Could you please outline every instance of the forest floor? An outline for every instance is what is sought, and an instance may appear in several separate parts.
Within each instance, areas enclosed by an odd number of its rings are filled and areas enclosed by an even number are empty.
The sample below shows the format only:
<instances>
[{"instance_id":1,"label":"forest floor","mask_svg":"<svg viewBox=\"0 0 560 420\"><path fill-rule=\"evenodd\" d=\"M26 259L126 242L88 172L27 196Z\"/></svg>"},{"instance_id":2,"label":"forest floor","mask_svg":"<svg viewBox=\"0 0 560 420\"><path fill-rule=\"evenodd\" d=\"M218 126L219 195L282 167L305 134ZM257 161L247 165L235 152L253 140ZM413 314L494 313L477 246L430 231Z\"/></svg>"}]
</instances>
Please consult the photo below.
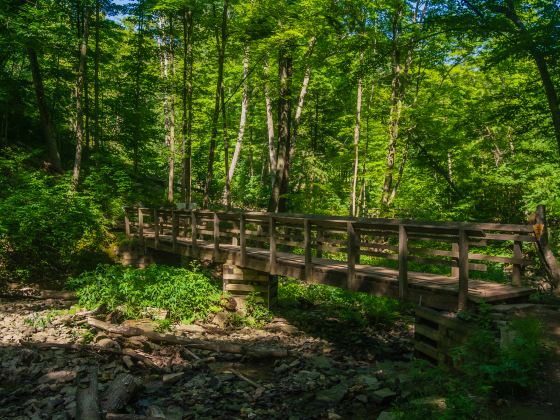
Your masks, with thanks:
<instances>
[{"instance_id":1,"label":"forest floor","mask_svg":"<svg viewBox=\"0 0 560 420\"><path fill-rule=\"evenodd\" d=\"M257 359L245 355L193 349L187 351L183 346L155 344L144 337L126 337L87 328L86 320L67 311L74 302L58 300L0 299L0 418L39 419L71 419L76 417L76 396L78 389L87 386L92 366L98 371L100 399L117 375L131 373L139 384L136 394L117 412L141 415L162 416L169 419L242 418L296 419L311 418L375 418L400 396L402 385L408 380L407 367L412 356L410 326L401 322L388 326L360 328L350 327L339 320L326 318L320 309L307 308L301 321L278 318L261 328L232 329L213 324L183 326L172 333L213 342L242 343L248 347L284 348L289 351L288 357ZM148 364L122 354L125 348L148 358ZM88 343L80 349L75 343Z\"/></svg>"}]
</instances>

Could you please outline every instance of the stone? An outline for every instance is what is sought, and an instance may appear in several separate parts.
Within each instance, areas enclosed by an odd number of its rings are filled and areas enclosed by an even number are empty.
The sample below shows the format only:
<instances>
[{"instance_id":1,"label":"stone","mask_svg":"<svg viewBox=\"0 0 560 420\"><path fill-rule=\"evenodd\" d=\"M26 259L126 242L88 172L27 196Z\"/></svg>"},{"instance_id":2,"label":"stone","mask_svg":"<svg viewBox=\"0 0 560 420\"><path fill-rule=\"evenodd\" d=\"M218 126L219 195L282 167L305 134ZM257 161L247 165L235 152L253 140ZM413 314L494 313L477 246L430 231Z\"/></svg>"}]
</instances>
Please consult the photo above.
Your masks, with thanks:
<instances>
[{"instance_id":1,"label":"stone","mask_svg":"<svg viewBox=\"0 0 560 420\"><path fill-rule=\"evenodd\" d=\"M227 312L224 311L216 313L211 322L218 327L223 329L224 328L228 325L229 321L229 315Z\"/></svg>"},{"instance_id":2,"label":"stone","mask_svg":"<svg viewBox=\"0 0 560 420\"><path fill-rule=\"evenodd\" d=\"M164 384L172 384L178 382L184 375L183 371L178 373L176 373L166 374L162 376L162 380Z\"/></svg>"},{"instance_id":3,"label":"stone","mask_svg":"<svg viewBox=\"0 0 560 420\"><path fill-rule=\"evenodd\" d=\"M66 382L74 380L76 377L76 371L62 370L60 371L49 372L39 378L37 381L39 384L51 382Z\"/></svg>"},{"instance_id":4,"label":"stone","mask_svg":"<svg viewBox=\"0 0 560 420\"><path fill-rule=\"evenodd\" d=\"M180 333L204 333L205 329L201 326L194 324L178 324L175 328L176 331Z\"/></svg>"},{"instance_id":5,"label":"stone","mask_svg":"<svg viewBox=\"0 0 560 420\"><path fill-rule=\"evenodd\" d=\"M382 411L377 418L377 420L396 420L397 417L392 413L388 411Z\"/></svg>"},{"instance_id":6,"label":"stone","mask_svg":"<svg viewBox=\"0 0 560 420\"><path fill-rule=\"evenodd\" d=\"M371 391L375 391L381 388L382 384L375 376L365 375L360 375L357 380L357 383L362 384L367 390Z\"/></svg>"},{"instance_id":7,"label":"stone","mask_svg":"<svg viewBox=\"0 0 560 420\"><path fill-rule=\"evenodd\" d=\"M321 370L333 368L332 367L332 361L330 358L323 356L316 356L309 359L309 363L315 367L317 369L323 369Z\"/></svg>"},{"instance_id":8,"label":"stone","mask_svg":"<svg viewBox=\"0 0 560 420\"><path fill-rule=\"evenodd\" d=\"M316 399L319 401L332 404L337 404L344 399L348 391L348 387L344 384L339 384L330 388L320 391L316 393Z\"/></svg>"},{"instance_id":9,"label":"stone","mask_svg":"<svg viewBox=\"0 0 560 420\"><path fill-rule=\"evenodd\" d=\"M395 398L397 394L395 392L388 388L383 388L373 392L372 396L375 402L379 404L381 404L389 401Z\"/></svg>"},{"instance_id":10,"label":"stone","mask_svg":"<svg viewBox=\"0 0 560 420\"><path fill-rule=\"evenodd\" d=\"M356 400L365 404L369 401L368 400L367 396L363 394L360 394L355 397Z\"/></svg>"},{"instance_id":11,"label":"stone","mask_svg":"<svg viewBox=\"0 0 560 420\"><path fill-rule=\"evenodd\" d=\"M284 363L274 368L274 371L277 373L281 373L286 372L289 368L290 367L286 364Z\"/></svg>"}]
</instances>

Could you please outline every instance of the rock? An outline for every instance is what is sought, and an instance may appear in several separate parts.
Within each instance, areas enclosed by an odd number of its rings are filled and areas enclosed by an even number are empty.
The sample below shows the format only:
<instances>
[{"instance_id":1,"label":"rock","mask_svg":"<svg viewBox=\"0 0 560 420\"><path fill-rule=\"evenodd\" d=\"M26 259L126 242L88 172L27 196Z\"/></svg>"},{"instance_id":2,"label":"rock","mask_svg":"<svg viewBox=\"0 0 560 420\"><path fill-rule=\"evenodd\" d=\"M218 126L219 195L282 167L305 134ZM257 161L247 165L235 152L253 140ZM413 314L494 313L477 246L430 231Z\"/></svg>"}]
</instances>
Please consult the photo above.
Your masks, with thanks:
<instances>
[{"instance_id":1,"label":"rock","mask_svg":"<svg viewBox=\"0 0 560 420\"><path fill-rule=\"evenodd\" d=\"M172 384L180 380L184 375L183 371L178 373L174 373L163 375L162 380L164 384Z\"/></svg>"},{"instance_id":2,"label":"rock","mask_svg":"<svg viewBox=\"0 0 560 420\"><path fill-rule=\"evenodd\" d=\"M206 330L201 326L194 324L178 324L175 328L176 331L180 333L204 333Z\"/></svg>"},{"instance_id":3,"label":"rock","mask_svg":"<svg viewBox=\"0 0 560 420\"><path fill-rule=\"evenodd\" d=\"M122 358L122 360L125 365L128 369L130 369L134 366L134 362L132 360L130 356L126 355L125 354Z\"/></svg>"},{"instance_id":4,"label":"rock","mask_svg":"<svg viewBox=\"0 0 560 420\"><path fill-rule=\"evenodd\" d=\"M316 356L309 359L309 363L314 367L317 369L321 369L323 370L332 368L332 360L324 356Z\"/></svg>"},{"instance_id":5,"label":"rock","mask_svg":"<svg viewBox=\"0 0 560 420\"><path fill-rule=\"evenodd\" d=\"M229 315L227 312L223 311L222 312L218 312L213 318L211 322L220 328L224 328L228 325L229 321Z\"/></svg>"},{"instance_id":6,"label":"rock","mask_svg":"<svg viewBox=\"0 0 560 420\"><path fill-rule=\"evenodd\" d=\"M377 418L377 420L396 420L397 417L392 413L388 411L382 411Z\"/></svg>"},{"instance_id":7,"label":"rock","mask_svg":"<svg viewBox=\"0 0 560 420\"><path fill-rule=\"evenodd\" d=\"M148 407L146 411L146 415L150 417L161 418L167 418L162 410L162 409L155 405L152 405Z\"/></svg>"},{"instance_id":8,"label":"rock","mask_svg":"<svg viewBox=\"0 0 560 420\"><path fill-rule=\"evenodd\" d=\"M281 373L286 372L289 368L290 367L286 364L284 363L274 368L274 371L277 373Z\"/></svg>"},{"instance_id":9,"label":"rock","mask_svg":"<svg viewBox=\"0 0 560 420\"><path fill-rule=\"evenodd\" d=\"M320 391L316 393L316 399L319 401L332 404L338 404L346 395L348 391L348 387L344 384L339 384L330 388Z\"/></svg>"},{"instance_id":10,"label":"rock","mask_svg":"<svg viewBox=\"0 0 560 420\"><path fill-rule=\"evenodd\" d=\"M396 393L390 389L388 388L383 388L373 392L372 396L375 402L379 404L381 404L393 399L396 397Z\"/></svg>"},{"instance_id":11,"label":"rock","mask_svg":"<svg viewBox=\"0 0 560 420\"><path fill-rule=\"evenodd\" d=\"M39 384L51 382L66 382L74 380L76 377L76 371L62 370L60 371L49 372L39 378L37 381Z\"/></svg>"},{"instance_id":12,"label":"rock","mask_svg":"<svg viewBox=\"0 0 560 420\"><path fill-rule=\"evenodd\" d=\"M109 338L103 338L98 341L97 341L96 345L99 347L108 349L112 349L120 351L121 347L119 343Z\"/></svg>"},{"instance_id":13,"label":"rock","mask_svg":"<svg viewBox=\"0 0 560 420\"><path fill-rule=\"evenodd\" d=\"M364 404L368 402L368 400L367 396L363 394L360 394L355 397L355 399L358 401L364 403Z\"/></svg>"},{"instance_id":14,"label":"rock","mask_svg":"<svg viewBox=\"0 0 560 420\"><path fill-rule=\"evenodd\" d=\"M375 391L381 388L382 384L375 376L365 375L360 375L357 380L357 383L361 384L369 391Z\"/></svg>"}]
</instances>

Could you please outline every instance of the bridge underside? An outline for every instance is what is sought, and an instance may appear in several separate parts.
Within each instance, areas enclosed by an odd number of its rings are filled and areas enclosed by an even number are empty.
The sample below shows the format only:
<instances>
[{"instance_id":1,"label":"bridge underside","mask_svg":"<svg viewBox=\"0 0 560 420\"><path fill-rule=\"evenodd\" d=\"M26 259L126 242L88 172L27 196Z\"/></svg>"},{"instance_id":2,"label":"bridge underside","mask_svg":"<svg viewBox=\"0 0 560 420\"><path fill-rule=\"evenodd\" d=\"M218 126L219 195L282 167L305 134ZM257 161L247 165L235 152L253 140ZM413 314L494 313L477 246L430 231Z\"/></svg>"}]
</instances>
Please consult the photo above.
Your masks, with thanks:
<instances>
[{"instance_id":1,"label":"bridge underside","mask_svg":"<svg viewBox=\"0 0 560 420\"><path fill-rule=\"evenodd\" d=\"M144 245L148 248L218 263L225 263L265 273L296 278L311 283L324 284L349 289L346 262L313 257L311 272L306 273L304 256L290 253L277 252L277 260L275 272L271 273L269 251L261 249L247 247L245 260L242 264L239 245L220 244L219 250L215 249L214 243L198 240L195 248L189 240L177 238L174 247L171 235L160 235L157 242L151 233L144 237ZM454 311L458 310L458 280L451 277L433 274L408 272L407 300L417 304L443 310ZM398 298L399 293L398 270L390 268L356 264L356 279L351 290L363 292L374 295ZM481 302L496 303L525 301L533 290L526 288L475 280L469 280L468 293L469 302Z\"/></svg>"}]
</instances>

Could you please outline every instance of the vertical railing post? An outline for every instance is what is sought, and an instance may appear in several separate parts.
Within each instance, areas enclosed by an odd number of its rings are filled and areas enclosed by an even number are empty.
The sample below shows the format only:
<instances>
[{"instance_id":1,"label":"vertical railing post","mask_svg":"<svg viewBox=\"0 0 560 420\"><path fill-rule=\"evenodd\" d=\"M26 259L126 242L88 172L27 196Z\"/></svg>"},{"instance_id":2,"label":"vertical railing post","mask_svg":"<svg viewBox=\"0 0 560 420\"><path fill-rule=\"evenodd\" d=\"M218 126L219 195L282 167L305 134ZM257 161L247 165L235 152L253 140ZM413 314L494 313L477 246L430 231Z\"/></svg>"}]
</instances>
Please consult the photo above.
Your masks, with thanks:
<instances>
[{"instance_id":1,"label":"vertical railing post","mask_svg":"<svg viewBox=\"0 0 560 420\"><path fill-rule=\"evenodd\" d=\"M513 264L512 277L512 284L516 286L522 286L522 271L523 265L517 262ZM514 241L513 246L513 258L519 260L523 259L522 246L522 241Z\"/></svg>"},{"instance_id":2,"label":"vertical railing post","mask_svg":"<svg viewBox=\"0 0 560 420\"><path fill-rule=\"evenodd\" d=\"M214 255L214 259L217 259L219 255L220 243L219 219L217 212L214 212L213 217L213 235Z\"/></svg>"},{"instance_id":3,"label":"vertical railing post","mask_svg":"<svg viewBox=\"0 0 560 420\"><path fill-rule=\"evenodd\" d=\"M240 245L240 262L241 266L245 266L246 262L246 246L245 225L245 214L241 212L240 216L240 220L239 227L240 233L239 237Z\"/></svg>"},{"instance_id":4,"label":"vertical railing post","mask_svg":"<svg viewBox=\"0 0 560 420\"><path fill-rule=\"evenodd\" d=\"M276 221L272 213L269 217L269 234L270 238L269 242L270 246L270 252L269 256L270 260L270 274L275 275L277 271L277 254L276 231Z\"/></svg>"},{"instance_id":5,"label":"vertical railing post","mask_svg":"<svg viewBox=\"0 0 560 420\"><path fill-rule=\"evenodd\" d=\"M459 251L459 246L458 242L453 242L452 245L452 262L453 264L451 270L451 274L453 278L458 279L459 275L458 261Z\"/></svg>"},{"instance_id":6,"label":"vertical railing post","mask_svg":"<svg viewBox=\"0 0 560 420\"><path fill-rule=\"evenodd\" d=\"M459 270L458 301L458 310L461 311L467 309L468 303L468 293L469 271L469 256L468 258L469 250L468 235L464 229L459 229L459 251L458 266Z\"/></svg>"},{"instance_id":7,"label":"vertical railing post","mask_svg":"<svg viewBox=\"0 0 560 420\"><path fill-rule=\"evenodd\" d=\"M317 258L322 258L323 250L323 239L324 241L323 230L318 226L316 226L317 231L317 235L316 254Z\"/></svg>"},{"instance_id":8,"label":"vertical railing post","mask_svg":"<svg viewBox=\"0 0 560 420\"><path fill-rule=\"evenodd\" d=\"M305 281L312 281L312 273L313 269L312 262L312 249L311 226L310 219L304 218L304 246L305 268Z\"/></svg>"},{"instance_id":9,"label":"vertical railing post","mask_svg":"<svg viewBox=\"0 0 560 420\"><path fill-rule=\"evenodd\" d=\"M400 224L399 227L399 238L398 255L399 277L399 299L406 299L408 294L408 236L406 228L404 225Z\"/></svg>"},{"instance_id":10,"label":"vertical railing post","mask_svg":"<svg viewBox=\"0 0 560 420\"><path fill-rule=\"evenodd\" d=\"M130 225L130 220L127 208L124 208L125 224L125 233L128 238L131 234Z\"/></svg>"},{"instance_id":11,"label":"vertical railing post","mask_svg":"<svg viewBox=\"0 0 560 420\"><path fill-rule=\"evenodd\" d=\"M356 274L355 269L357 253L356 252L356 237L352 221L347 221L347 263L348 267L347 280L347 289L352 290L356 290Z\"/></svg>"},{"instance_id":12,"label":"vertical railing post","mask_svg":"<svg viewBox=\"0 0 560 420\"><path fill-rule=\"evenodd\" d=\"M159 212L157 208L155 208L153 212L154 224L154 243L155 249L158 249L159 245L159 229L160 231L159 224Z\"/></svg>"},{"instance_id":13,"label":"vertical railing post","mask_svg":"<svg viewBox=\"0 0 560 420\"><path fill-rule=\"evenodd\" d=\"M179 228L179 224L177 212L175 209L172 209L172 246L173 252L176 252L177 248L177 239Z\"/></svg>"},{"instance_id":14,"label":"vertical railing post","mask_svg":"<svg viewBox=\"0 0 560 420\"><path fill-rule=\"evenodd\" d=\"M197 248L197 223L196 210L192 208L191 213L191 246L193 253L194 254Z\"/></svg>"},{"instance_id":15,"label":"vertical railing post","mask_svg":"<svg viewBox=\"0 0 560 420\"><path fill-rule=\"evenodd\" d=\"M138 235L139 241L141 245L144 245L144 239L143 224L144 226L143 217L143 213L142 208L138 208Z\"/></svg>"}]
</instances>

